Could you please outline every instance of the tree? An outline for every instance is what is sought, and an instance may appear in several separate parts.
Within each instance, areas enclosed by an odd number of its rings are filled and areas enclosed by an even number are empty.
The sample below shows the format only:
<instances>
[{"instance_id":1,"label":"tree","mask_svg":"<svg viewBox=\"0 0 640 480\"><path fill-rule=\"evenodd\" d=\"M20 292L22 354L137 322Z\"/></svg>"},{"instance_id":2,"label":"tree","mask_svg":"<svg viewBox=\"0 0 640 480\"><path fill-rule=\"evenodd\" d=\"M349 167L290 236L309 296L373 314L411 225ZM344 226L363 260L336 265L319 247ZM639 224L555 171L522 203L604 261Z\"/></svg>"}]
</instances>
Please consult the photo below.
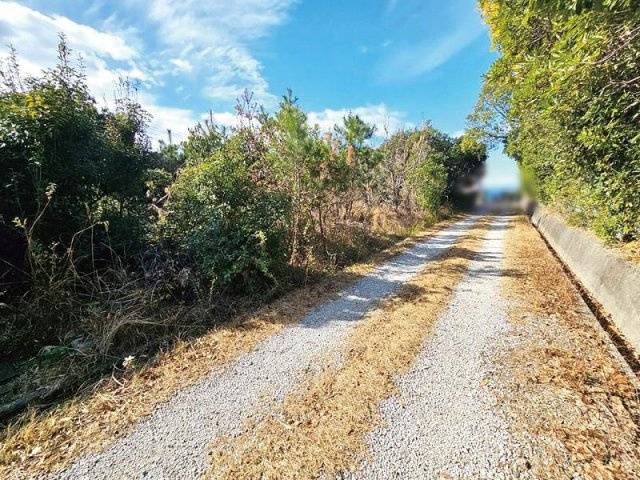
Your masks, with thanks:
<instances>
[{"instance_id":1,"label":"tree","mask_svg":"<svg viewBox=\"0 0 640 480\"><path fill-rule=\"evenodd\" d=\"M486 138L502 140L508 153L517 160L526 181L526 189L540 200L568 216L570 220L591 228L605 239L624 241L640 238L640 137L637 130L640 106L640 8L636 0L615 0L566 2L546 0L529 1L481 0L480 6L500 55L486 76L481 98L470 119L472 125L481 128Z\"/></svg>"},{"instance_id":2,"label":"tree","mask_svg":"<svg viewBox=\"0 0 640 480\"><path fill-rule=\"evenodd\" d=\"M26 226L39 244L46 248L56 243L66 247L77 232L101 222L110 225L112 248L129 249L139 240L142 233L141 224L144 220L144 175L150 160L149 143L145 134L147 115L132 97L133 90L127 82L121 83L115 111L99 110L88 91L84 74L72 64L71 52L62 36L58 48L58 64L38 77L17 80L18 70L14 52L3 75L5 87L0 94L0 179L3 201L0 207L0 217L6 226L23 231Z\"/></svg>"},{"instance_id":3,"label":"tree","mask_svg":"<svg viewBox=\"0 0 640 480\"><path fill-rule=\"evenodd\" d=\"M186 164L193 165L205 161L213 154L221 148L224 142L226 132L215 123L212 112L210 110L208 119L198 123L189 130L189 134L182 147Z\"/></svg>"},{"instance_id":4,"label":"tree","mask_svg":"<svg viewBox=\"0 0 640 480\"><path fill-rule=\"evenodd\" d=\"M297 99L290 90L282 99L279 110L269 122L271 134L271 147L268 157L278 182L288 194L292 204L292 224L290 254L290 264L296 264L299 259L301 243L312 221L311 206L316 203L316 199L322 184L321 179L322 164L329 156L329 150L327 145L319 139L318 132L311 129L307 123L307 117L297 104Z\"/></svg>"},{"instance_id":5,"label":"tree","mask_svg":"<svg viewBox=\"0 0 640 480\"><path fill-rule=\"evenodd\" d=\"M398 211L402 205L407 205L409 197L407 190L408 178L413 167L412 147L413 143L411 133L404 130L400 130L387 139L379 149L382 155L383 185L385 196L390 199L395 210Z\"/></svg>"},{"instance_id":6,"label":"tree","mask_svg":"<svg viewBox=\"0 0 640 480\"><path fill-rule=\"evenodd\" d=\"M341 154L344 160L344 171L348 176L349 189L350 194L346 200L345 216L351 217L354 202L361 199L366 209L372 204L373 184L376 178L377 168L381 160L381 154L367 144L375 132L375 127L368 124L357 115L350 113L343 118L343 126L335 126L335 132L340 143ZM364 198L359 198L357 192L362 192Z\"/></svg>"}]
</instances>

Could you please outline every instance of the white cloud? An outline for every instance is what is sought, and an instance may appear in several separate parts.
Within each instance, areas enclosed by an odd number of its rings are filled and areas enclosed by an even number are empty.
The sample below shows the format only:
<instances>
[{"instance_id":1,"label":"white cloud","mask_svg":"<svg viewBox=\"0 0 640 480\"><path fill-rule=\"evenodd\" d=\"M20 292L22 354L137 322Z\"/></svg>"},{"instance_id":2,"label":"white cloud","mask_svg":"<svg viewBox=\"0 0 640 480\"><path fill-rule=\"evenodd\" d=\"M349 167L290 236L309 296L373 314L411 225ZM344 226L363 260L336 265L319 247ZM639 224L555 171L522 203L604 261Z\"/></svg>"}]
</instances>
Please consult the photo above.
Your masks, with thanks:
<instances>
[{"instance_id":1,"label":"white cloud","mask_svg":"<svg viewBox=\"0 0 640 480\"><path fill-rule=\"evenodd\" d=\"M413 124L405 120L405 114L399 111L389 110L385 104L380 104L356 107L349 109L345 108L336 110L332 109L327 109L320 111L308 113L308 123L313 126L317 125L322 132L332 131L335 125L342 125L343 118L350 113L360 116L364 121L376 127L375 137L381 138L403 128L413 128Z\"/></svg>"},{"instance_id":2,"label":"white cloud","mask_svg":"<svg viewBox=\"0 0 640 480\"><path fill-rule=\"evenodd\" d=\"M147 94L140 94L140 100L144 107L152 116L152 118L148 129L148 133L154 147L157 147L159 140L167 141L168 137L168 130L171 130L171 134L173 143L177 143L187 138L188 130L199 120L192 110L181 108L163 106L159 105L156 98Z\"/></svg>"},{"instance_id":3,"label":"white cloud","mask_svg":"<svg viewBox=\"0 0 640 480\"><path fill-rule=\"evenodd\" d=\"M218 125L228 128L232 128L237 126L238 121L234 112L209 112L198 115L189 109L163 106L159 105L157 99L150 94L142 93L140 96L140 100L152 117L148 130L149 136L152 141L153 146L157 147L159 140L167 141L168 137L168 130L171 130L172 143L178 143L186 139L190 128L194 127L196 123L212 117L214 122Z\"/></svg>"},{"instance_id":4,"label":"white cloud","mask_svg":"<svg viewBox=\"0 0 640 480\"><path fill-rule=\"evenodd\" d=\"M66 32L71 48L81 48L101 56L109 57L115 60L130 60L137 56L137 52L118 36L107 32L101 32L85 25L79 24L65 17L57 15L46 15L14 2L1 1L0 6L3 14L0 18L0 34L3 38L7 38L22 50L33 49L28 47L36 47L35 50L43 50L43 41L45 45L51 44L51 37L55 40L58 32Z\"/></svg>"},{"instance_id":5,"label":"white cloud","mask_svg":"<svg viewBox=\"0 0 640 480\"><path fill-rule=\"evenodd\" d=\"M187 60L180 58L174 58L169 61L176 67L176 73L184 72L188 73L192 71L193 69L193 65Z\"/></svg>"},{"instance_id":6,"label":"white cloud","mask_svg":"<svg viewBox=\"0 0 640 480\"><path fill-rule=\"evenodd\" d=\"M149 81L151 77L137 64L138 52L117 35L107 32L103 32L58 15L46 15L17 3L0 1L0 8L4 14L0 17L0 43L13 45L17 50L22 72L28 75L38 75L43 69L52 67L56 62L56 49L59 33L64 32L68 45L77 53L81 54L89 88L96 98L108 104L113 94L114 85L120 77L127 77L134 80Z\"/></svg>"},{"instance_id":7,"label":"white cloud","mask_svg":"<svg viewBox=\"0 0 640 480\"><path fill-rule=\"evenodd\" d=\"M111 57L115 60L127 60L132 59L137 56L137 52L131 47L126 44L123 39L116 35L98 31L88 26L76 23L65 17L54 15L51 17L51 22L56 30L64 32L69 38L73 47L78 48L82 48L96 53L100 55ZM48 18L42 14L43 20Z\"/></svg>"},{"instance_id":8,"label":"white cloud","mask_svg":"<svg viewBox=\"0 0 640 480\"><path fill-rule=\"evenodd\" d=\"M238 124L238 118L236 114L231 112L213 112L212 116L215 123L222 126L229 128L235 128ZM208 115L205 115L204 118L208 118Z\"/></svg>"},{"instance_id":9,"label":"white cloud","mask_svg":"<svg viewBox=\"0 0 640 480\"><path fill-rule=\"evenodd\" d=\"M203 37L234 37L240 40L249 40L262 37L268 33L269 29L282 23L286 17L287 10L294 2L290 0L237 0L230 2L226 0L211 0L204 2L197 0L185 0L178 2L171 0L149 0L149 17L160 24L163 36L168 43L187 43L202 44L203 42L215 45L215 42L207 42Z\"/></svg>"},{"instance_id":10,"label":"white cloud","mask_svg":"<svg viewBox=\"0 0 640 480\"><path fill-rule=\"evenodd\" d=\"M204 90L205 95L216 100L234 100L246 89L252 90L257 101L272 107L275 103L275 97L270 94L267 82L260 74L261 66L244 48L236 47L218 48L211 55L216 58L215 68L209 78L209 84Z\"/></svg>"},{"instance_id":11,"label":"white cloud","mask_svg":"<svg viewBox=\"0 0 640 480\"><path fill-rule=\"evenodd\" d=\"M197 0L187 0L180 2L165 0L149 0L148 13L150 20L156 24L158 29L158 40L181 60L187 61L204 72L209 72L208 84L202 93L215 100L233 101L245 88L254 92L257 100L270 106L275 102L275 98L269 91L268 85L262 74L262 66L250 52L249 47L251 42L264 36L275 26L279 25L286 20L288 10L295 0L237 0L232 2L225 0L212 0L205 2Z\"/></svg>"}]
</instances>

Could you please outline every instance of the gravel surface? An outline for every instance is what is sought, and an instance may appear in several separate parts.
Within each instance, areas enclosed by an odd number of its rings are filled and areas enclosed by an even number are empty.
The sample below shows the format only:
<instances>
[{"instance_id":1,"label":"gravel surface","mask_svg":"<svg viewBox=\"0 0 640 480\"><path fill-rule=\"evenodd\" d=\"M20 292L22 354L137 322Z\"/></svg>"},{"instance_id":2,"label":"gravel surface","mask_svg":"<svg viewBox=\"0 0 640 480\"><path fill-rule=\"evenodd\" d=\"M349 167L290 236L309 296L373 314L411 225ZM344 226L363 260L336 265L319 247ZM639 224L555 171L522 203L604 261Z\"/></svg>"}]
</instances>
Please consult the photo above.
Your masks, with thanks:
<instances>
[{"instance_id":1,"label":"gravel surface","mask_svg":"<svg viewBox=\"0 0 640 480\"><path fill-rule=\"evenodd\" d=\"M398 380L399 394L381 405L384 426L370 435L371 458L355 473L347 474L346 478L369 479L494 478L499 479L530 478L526 457L528 448L521 445L510 435L505 421L497 412L496 401L485 385L496 340L507 332L507 303L499 296L505 232L508 224L508 217L495 217L487 233L479 254L471 263L467 275L456 288L450 305L436 325L411 371Z\"/></svg>"},{"instance_id":2,"label":"gravel surface","mask_svg":"<svg viewBox=\"0 0 640 480\"><path fill-rule=\"evenodd\" d=\"M239 358L222 371L212 374L197 384L178 393L167 403L159 407L130 434L118 440L101 454L93 454L82 458L70 468L51 478L68 479L165 479L195 479L206 470L208 444L217 436L240 433L244 421L254 415L260 415L260 408L270 404L272 399L281 399L304 373L317 367L318 361L328 352L334 351L356 322L383 298L389 295L423 268L426 262L437 257L459 239L476 221L478 217L468 217L390 260L340 294L338 298L315 310L299 324L290 326L262 343L253 351ZM451 352L441 360L452 367L457 353ZM492 283L484 288L491 289L496 288Z\"/></svg>"}]
</instances>

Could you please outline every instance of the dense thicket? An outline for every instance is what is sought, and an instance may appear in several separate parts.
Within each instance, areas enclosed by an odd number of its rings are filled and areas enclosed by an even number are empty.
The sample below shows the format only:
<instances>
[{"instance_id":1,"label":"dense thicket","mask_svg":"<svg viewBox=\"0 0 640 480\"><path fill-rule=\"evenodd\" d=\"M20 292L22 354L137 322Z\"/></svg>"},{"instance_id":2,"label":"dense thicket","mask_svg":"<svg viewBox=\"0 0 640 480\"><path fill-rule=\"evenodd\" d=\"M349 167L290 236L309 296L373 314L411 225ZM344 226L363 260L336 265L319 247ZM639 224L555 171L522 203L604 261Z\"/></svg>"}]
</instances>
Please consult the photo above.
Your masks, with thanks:
<instances>
[{"instance_id":1,"label":"dense thicket","mask_svg":"<svg viewBox=\"0 0 640 480\"><path fill-rule=\"evenodd\" d=\"M488 138L504 142L508 153L519 162L527 190L537 198L562 212L575 222L591 228L603 238L620 241L628 241L640 238L640 39L640 9L637 0L564 1L538 0L480 0L479 4L500 56L487 74L481 98L471 118L473 126L480 127Z\"/></svg>"},{"instance_id":2,"label":"dense thicket","mask_svg":"<svg viewBox=\"0 0 640 480\"><path fill-rule=\"evenodd\" d=\"M330 133L311 126L295 98L289 92L273 114L264 111L247 92L237 103L238 126L230 131L215 125L211 118L193 127L184 143L161 143L159 151L152 151L145 132L148 117L134 98L134 92L123 82L113 111L96 107L82 74L72 65L65 42L60 43L58 66L36 78L21 79L14 54L3 67L0 100L0 242L3 246L0 288L3 293L1 347L6 355L22 356L48 343L84 345L104 355L135 352L136 340L171 330L172 326L209 321L206 311L230 295L275 292L311 274L343 265L385 245L385 234L404 234L426 220L435 218L442 207L466 204L465 189L481 171L485 156L484 148L466 136L456 140L430 127L398 132L377 148L371 144L375 129L357 116L349 115ZM189 315L189 308L198 304L199 315Z\"/></svg>"}]
</instances>

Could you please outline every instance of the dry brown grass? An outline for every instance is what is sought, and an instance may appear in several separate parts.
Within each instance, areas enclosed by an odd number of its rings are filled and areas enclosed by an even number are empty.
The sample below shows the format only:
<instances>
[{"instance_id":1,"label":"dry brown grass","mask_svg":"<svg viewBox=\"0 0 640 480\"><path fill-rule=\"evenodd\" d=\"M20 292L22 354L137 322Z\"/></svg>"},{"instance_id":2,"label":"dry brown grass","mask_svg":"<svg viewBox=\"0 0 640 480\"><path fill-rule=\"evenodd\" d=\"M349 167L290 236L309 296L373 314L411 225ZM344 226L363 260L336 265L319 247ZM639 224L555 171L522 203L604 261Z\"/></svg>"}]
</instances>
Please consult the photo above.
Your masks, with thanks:
<instances>
[{"instance_id":1,"label":"dry brown grass","mask_svg":"<svg viewBox=\"0 0 640 480\"><path fill-rule=\"evenodd\" d=\"M254 314L240 315L196 340L179 342L171 351L161 353L149 364L120 378L105 379L93 388L91 394L68 401L45 413L30 412L4 431L0 440L0 478L30 478L38 474L60 470L85 453L99 451L115 439L127 433L142 418L150 414L157 405L168 400L175 392L192 384L211 372L221 368L240 355L251 350L261 341L276 333L286 325L300 320L314 308L331 298L351 281L369 272L377 265L451 223L451 219L403 241L380 253L373 255L368 262L354 265L318 283L293 291Z\"/></svg>"},{"instance_id":2,"label":"dry brown grass","mask_svg":"<svg viewBox=\"0 0 640 480\"><path fill-rule=\"evenodd\" d=\"M637 240L617 247L618 253L624 258L640 266L640 240Z\"/></svg>"},{"instance_id":3,"label":"dry brown grass","mask_svg":"<svg viewBox=\"0 0 640 480\"><path fill-rule=\"evenodd\" d=\"M337 473L356 466L366 452L365 436L380 423L378 408L381 401L396 393L394 378L408 371L418 354L435 321L448 303L454 288L463 276L472 257L477 250L486 225L482 222L466 237L439 259L433 262L398 294L387 300L356 327L342 348L340 366L329 362L323 371L308 378L292 393L285 397L283 404L274 406L274 414L248 426L241 436L213 440L211 456L212 466L206 477L220 479L254 478L269 479L333 477Z\"/></svg>"},{"instance_id":4,"label":"dry brown grass","mask_svg":"<svg viewBox=\"0 0 640 480\"><path fill-rule=\"evenodd\" d=\"M402 234L409 231L415 230L417 225L434 224L436 217L433 215L429 215L418 212L406 211L397 211L390 207L386 206L377 206L370 210L370 219L371 229L375 232L386 234Z\"/></svg>"},{"instance_id":5,"label":"dry brown grass","mask_svg":"<svg viewBox=\"0 0 640 480\"><path fill-rule=\"evenodd\" d=\"M514 347L499 360L502 365L501 380L507 392L502 399L518 430L527 434L539 444L541 451L531 462L538 478L571 478L575 475L591 479L640 479L640 403L632 374L621 366L611 349L611 343L582 303L575 288L534 228L523 218L518 218L507 237L505 268L511 275L505 279L504 290L515 302L510 314L514 328L513 339Z\"/></svg>"}]
</instances>

